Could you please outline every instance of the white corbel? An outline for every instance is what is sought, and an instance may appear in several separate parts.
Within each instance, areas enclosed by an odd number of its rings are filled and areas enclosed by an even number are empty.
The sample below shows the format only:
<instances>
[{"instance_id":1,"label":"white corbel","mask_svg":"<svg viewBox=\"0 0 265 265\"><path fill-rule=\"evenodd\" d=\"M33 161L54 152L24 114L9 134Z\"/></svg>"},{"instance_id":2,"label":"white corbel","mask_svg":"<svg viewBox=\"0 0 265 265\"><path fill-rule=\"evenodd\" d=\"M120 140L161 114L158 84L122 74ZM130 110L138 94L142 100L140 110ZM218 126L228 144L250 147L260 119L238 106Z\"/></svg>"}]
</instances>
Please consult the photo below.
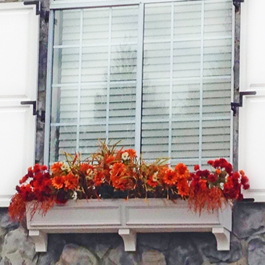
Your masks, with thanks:
<instances>
[{"instance_id":1,"label":"white corbel","mask_svg":"<svg viewBox=\"0 0 265 265\"><path fill-rule=\"evenodd\" d=\"M38 252L47 252L47 234L41 231L37 230L29 230L29 235L33 240L35 244L35 251Z\"/></svg>"},{"instance_id":2,"label":"white corbel","mask_svg":"<svg viewBox=\"0 0 265 265\"><path fill-rule=\"evenodd\" d=\"M217 243L217 250L220 251L226 251L230 250L230 233L226 228L220 227L216 227L218 228L212 228L212 232L215 236Z\"/></svg>"}]
</instances>

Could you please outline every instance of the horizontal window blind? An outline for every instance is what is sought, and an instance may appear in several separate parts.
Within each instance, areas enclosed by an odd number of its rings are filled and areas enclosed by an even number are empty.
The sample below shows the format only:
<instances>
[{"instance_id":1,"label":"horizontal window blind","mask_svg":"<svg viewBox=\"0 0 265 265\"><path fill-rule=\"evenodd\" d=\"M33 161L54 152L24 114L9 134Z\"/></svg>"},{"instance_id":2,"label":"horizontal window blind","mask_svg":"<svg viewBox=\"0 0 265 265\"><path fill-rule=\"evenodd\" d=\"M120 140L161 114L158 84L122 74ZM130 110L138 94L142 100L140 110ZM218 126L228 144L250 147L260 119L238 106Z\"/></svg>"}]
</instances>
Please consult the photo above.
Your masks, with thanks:
<instances>
[{"instance_id":1,"label":"horizontal window blind","mask_svg":"<svg viewBox=\"0 0 265 265\"><path fill-rule=\"evenodd\" d=\"M73 153L77 151L86 156L95 151L98 139L106 139L113 143L122 139L120 146L134 148L136 144L140 144L144 159L152 161L159 157L170 157L172 165L181 161L188 165L205 164L208 159L219 157L230 159L231 131L231 116L230 112L232 71L232 2L227 0L205 1L177 1L161 3L144 4L144 29L140 27L141 15L139 5L126 6L61 10L55 11L53 80L52 89L50 163L63 159L62 151ZM136 122L142 128L139 143L135 143ZM143 57L139 58L138 48L143 48ZM141 108L141 117L136 119L136 112ZM136 93L142 93L142 100L140 103ZM143 36L143 44L139 44L139 35ZM142 65L142 77L137 72Z\"/></svg>"}]
</instances>

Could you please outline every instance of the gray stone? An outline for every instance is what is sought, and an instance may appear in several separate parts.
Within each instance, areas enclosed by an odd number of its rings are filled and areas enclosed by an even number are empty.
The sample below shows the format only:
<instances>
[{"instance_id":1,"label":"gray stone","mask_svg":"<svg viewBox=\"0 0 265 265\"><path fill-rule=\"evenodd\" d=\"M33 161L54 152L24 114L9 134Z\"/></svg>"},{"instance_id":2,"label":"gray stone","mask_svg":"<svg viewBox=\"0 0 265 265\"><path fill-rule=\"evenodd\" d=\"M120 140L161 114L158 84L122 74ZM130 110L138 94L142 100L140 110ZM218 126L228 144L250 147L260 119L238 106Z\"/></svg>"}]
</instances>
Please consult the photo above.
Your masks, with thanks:
<instances>
[{"instance_id":1,"label":"gray stone","mask_svg":"<svg viewBox=\"0 0 265 265\"><path fill-rule=\"evenodd\" d=\"M203 261L202 257L196 245L190 238L190 234L186 233L173 233L175 234L171 234L172 239L170 240L170 244L168 261L168 265L201 265Z\"/></svg>"},{"instance_id":2,"label":"gray stone","mask_svg":"<svg viewBox=\"0 0 265 265\"><path fill-rule=\"evenodd\" d=\"M105 256L110 247L109 245L99 244L97 244L94 249L95 252L97 256L101 259Z\"/></svg>"},{"instance_id":3,"label":"gray stone","mask_svg":"<svg viewBox=\"0 0 265 265\"><path fill-rule=\"evenodd\" d=\"M138 246L144 250L152 249L166 251L168 248L171 234L169 233L158 233L160 234L152 233L148 234L137 234L137 238Z\"/></svg>"},{"instance_id":4,"label":"gray stone","mask_svg":"<svg viewBox=\"0 0 265 265\"><path fill-rule=\"evenodd\" d=\"M124 252L124 248L123 245L119 245L119 246L115 248L110 250L108 254L104 259L102 264L105 265L116 265L121 264L120 261L121 258Z\"/></svg>"},{"instance_id":5,"label":"gray stone","mask_svg":"<svg viewBox=\"0 0 265 265\"><path fill-rule=\"evenodd\" d=\"M248 245L248 264L253 265L264 265L265 263L265 241L264 241L260 238L255 238L250 241Z\"/></svg>"},{"instance_id":6,"label":"gray stone","mask_svg":"<svg viewBox=\"0 0 265 265\"><path fill-rule=\"evenodd\" d=\"M17 229L19 227L19 223L13 222L11 221L9 216L8 214L4 214L1 219L1 227L5 229Z\"/></svg>"},{"instance_id":7,"label":"gray stone","mask_svg":"<svg viewBox=\"0 0 265 265\"><path fill-rule=\"evenodd\" d=\"M242 248L240 242L235 242L237 241L233 242L230 242L230 251L218 251L216 247L216 243L214 244L208 244L208 246L202 248L202 252L205 257L211 262L225 262L229 263L237 261L241 258L242 258Z\"/></svg>"},{"instance_id":8,"label":"gray stone","mask_svg":"<svg viewBox=\"0 0 265 265\"><path fill-rule=\"evenodd\" d=\"M2 259L0 263L0 265L9 264L9 262L13 265L31 265L36 264L36 261L34 261L35 251L35 247L32 241L28 236L25 230L21 227L17 229L11 231L5 235L4 242L2 252Z\"/></svg>"},{"instance_id":9,"label":"gray stone","mask_svg":"<svg viewBox=\"0 0 265 265\"><path fill-rule=\"evenodd\" d=\"M166 262L164 254L158 251L154 250L149 250L151 251L147 251L143 252L142 257L142 261L141 265L166 265Z\"/></svg>"},{"instance_id":10,"label":"gray stone","mask_svg":"<svg viewBox=\"0 0 265 265\"><path fill-rule=\"evenodd\" d=\"M58 265L98 265L98 261L94 254L86 248L82 247L73 244L69 244L64 247L64 248L61 256L59 261L55 264Z\"/></svg>"},{"instance_id":11,"label":"gray stone","mask_svg":"<svg viewBox=\"0 0 265 265\"><path fill-rule=\"evenodd\" d=\"M251 237L249 236L258 235L264 233L265 233L265 204L264 204L242 203L241 204L237 204L234 208L233 213L233 231L237 237L241 239Z\"/></svg>"}]
</instances>

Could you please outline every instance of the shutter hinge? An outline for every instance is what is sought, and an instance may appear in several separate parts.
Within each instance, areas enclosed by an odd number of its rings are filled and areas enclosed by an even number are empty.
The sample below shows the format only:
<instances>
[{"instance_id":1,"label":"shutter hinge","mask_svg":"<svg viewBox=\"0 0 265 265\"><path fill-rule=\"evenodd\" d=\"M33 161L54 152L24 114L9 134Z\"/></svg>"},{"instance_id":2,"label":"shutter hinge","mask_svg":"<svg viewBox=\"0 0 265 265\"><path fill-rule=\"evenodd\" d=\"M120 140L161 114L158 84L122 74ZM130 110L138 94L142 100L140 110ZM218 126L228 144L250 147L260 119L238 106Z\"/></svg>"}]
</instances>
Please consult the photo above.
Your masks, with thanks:
<instances>
[{"instance_id":1,"label":"shutter hinge","mask_svg":"<svg viewBox=\"0 0 265 265\"><path fill-rule=\"evenodd\" d=\"M24 3L23 1L24 5L36 5L36 15L40 15L41 11L41 2L39 1L24 1Z\"/></svg>"},{"instance_id":2,"label":"shutter hinge","mask_svg":"<svg viewBox=\"0 0 265 265\"><path fill-rule=\"evenodd\" d=\"M243 1L245 0L233 0L233 5L235 6L236 12L239 10L241 3L245 2Z\"/></svg>"},{"instance_id":3,"label":"shutter hinge","mask_svg":"<svg viewBox=\"0 0 265 265\"><path fill-rule=\"evenodd\" d=\"M45 111L43 110L37 110L36 107L36 101L21 101L21 103L20 101L21 105L32 105L33 107L33 116L37 116L38 119L39 117L41 122L45 122Z\"/></svg>"},{"instance_id":4,"label":"shutter hinge","mask_svg":"<svg viewBox=\"0 0 265 265\"><path fill-rule=\"evenodd\" d=\"M233 116L237 115L236 114L236 108L238 107L242 107L243 105L243 96L248 95L256 95L256 91L246 91L242 92L239 92L239 103L233 102L231 102L231 109L233 112Z\"/></svg>"}]
</instances>

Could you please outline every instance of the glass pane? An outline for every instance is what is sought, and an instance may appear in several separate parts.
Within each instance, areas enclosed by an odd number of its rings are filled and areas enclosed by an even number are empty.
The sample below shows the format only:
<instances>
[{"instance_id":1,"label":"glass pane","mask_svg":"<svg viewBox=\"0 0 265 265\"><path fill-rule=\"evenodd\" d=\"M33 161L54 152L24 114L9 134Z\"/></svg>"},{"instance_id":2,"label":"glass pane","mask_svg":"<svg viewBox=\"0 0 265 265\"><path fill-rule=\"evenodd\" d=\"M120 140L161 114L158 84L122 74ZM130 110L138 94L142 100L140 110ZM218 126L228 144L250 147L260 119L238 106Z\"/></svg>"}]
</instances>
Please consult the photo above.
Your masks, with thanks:
<instances>
[{"instance_id":1,"label":"glass pane","mask_svg":"<svg viewBox=\"0 0 265 265\"><path fill-rule=\"evenodd\" d=\"M181 39L189 39L200 38L201 36L202 12L201 14L202 5L201 3L189 2L190 3L185 2L181 2L179 3L175 3L174 12L174 37L176 40Z\"/></svg>"},{"instance_id":2,"label":"glass pane","mask_svg":"<svg viewBox=\"0 0 265 265\"><path fill-rule=\"evenodd\" d=\"M79 139L79 151L82 155L83 159L87 157L91 154L96 152L99 141L100 140L104 141L106 138L106 127L103 123L103 125L91 124L92 125L88 125L80 126Z\"/></svg>"},{"instance_id":3,"label":"glass pane","mask_svg":"<svg viewBox=\"0 0 265 265\"><path fill-rule=\"evenodd\" d=\"M230 157L230 136L231 128L230 130L231 122L228 118L228 120L215 120L203 121L202 128L202 155L204 158L208 158L210 159L222 157L226 158Z\"/></svg>"},{"instance_id":4,"label":"glass pane","mask_svg":"<svg viewBox=\"0 0 265 265\"><path fill-rule=\"evenodd\" d=\"M180 160L190 159L194 159L199 157L199 121L189 121L181 122L177 121L179 122L173 122L172 125L172 152L171 157L174 159Z\"/></svg>"},{"instance_id":5,"label":"glass pane","mask_svg":"<svg viewBox=\"0 0 265 265\"><path fill-rule=\"evenodd\" d=\"M53 162L65 160L65 156L64 156L63 152L68 152L66 153L74 154L76 151L76 133L77 127L75 126L51 126L50 141L50 163L54 163Z\"/></svg>"},{"instance_id":6,"label":"glass pane","mask_svg":"<svg viewBox=\"0 0 265 265\"><path fill-rule=\"evenodd\" d=\"M150 162L155 160L160 157L168 157L169 141L168 142L169 130L169 123L167 122L143 122L142 125L142 149L143 157L145 160Z\"/></svg>"},{"instance_id":7,"label":"glass pane","mask_svg":"<svg viewBox=\"0 0 265 265\"><path fill-rule=\"evenodd\" d=\"M96 46L98 45L107 44L108 43L109 35L109 21L110 9L108 8L101 8L97 9L93 8L94 9L84 9L83 14L83 31L82 35L83 35L82 43L85 45L92 45Z\"/></svg>"},{"instance_id":8,"label":"glass pane","mask_svg":"<svg viewBox=\"0 0 265 265\"><path fill-rule=\"evenodd\" d=\"M116 85L112 84L110 88L109 110L109 117L110 121L114 122L121 121L135 121L136 99L136 84L118 84Z\"/></svg>"},{"instance_id":9,"label":"glass pane","mask_svg":"<svg viewBox=\"0 0 265 265\"><path fill-rule=\"evenodd\" d=\"M171 35L171 4L147 4L145 10L145 17L144 34L145 42L155 41L166 40L170 39Z\"/></svg>"},{"instance_id":10,"label":"glass pane","mask_svg":"<svg viewBox=\"0 0 265 265\"><path fill-rule=\"evenodd\" d=\"M227 79L204 80L203 85L203 109L202 107L204 117L226 117L229 119L231 115L231 80L231 78Z\"/></svg>"},{"instance_id":11,"label":"glass pane","mask_svg":"<svg viewBox=\"0 0 265 265\"><path fill-rule=\"evenodd\" d=\"M106 123L107 93L107 88L106 84L101 84L103 85L95 85L90 87L86 86L82 87L81 92L80 118L80 122L83 124L88 124L98 122Z\"/></svg>"},{"instance_id":12,"label":"glass pane","mask_svg":"<svg viewBox=\"0 0 265 265\"><path fill-rule=\"evenodd\" d=\"M70 86L71 87L53 87L52 90L52 97L51 118L51 123L75 123L77 122L78 114L78 88L73 86L74 87Z\"/></svg>"},{"instance_id":13,"label":"glass pane","mask_svg":"<svg viewBox=\"0 0 265 265\"><path fill-rule=\"evenodd\" d=\"M108 80L108 47L104 46L98 46L96 47L86 47L82 49L82 70L81 81L82 83L97 82L107 82Z\"/></svg>"},{"instance_id":14,"label":"glass pane","mask_svg":"<svg viewBox=\"0 0 265 265\"><path fill-rule=\"evenodd\" d=\"M64 11L59 11L55 12L55 21L54 34L54 45L79 45L80 41L80 10L62 10Z\"/></svg>"},{"instance_id":15,"label":"glass pane","mask_svg":"<svg viewBox=\"0 0 265 265\"><path fill-rule=\"evenodd\" d=\"M53 84L69 84L78 83L79 81L79 49L77 48L55 48L54 50L53 65Z\"/></svg>"}]
</instances>

